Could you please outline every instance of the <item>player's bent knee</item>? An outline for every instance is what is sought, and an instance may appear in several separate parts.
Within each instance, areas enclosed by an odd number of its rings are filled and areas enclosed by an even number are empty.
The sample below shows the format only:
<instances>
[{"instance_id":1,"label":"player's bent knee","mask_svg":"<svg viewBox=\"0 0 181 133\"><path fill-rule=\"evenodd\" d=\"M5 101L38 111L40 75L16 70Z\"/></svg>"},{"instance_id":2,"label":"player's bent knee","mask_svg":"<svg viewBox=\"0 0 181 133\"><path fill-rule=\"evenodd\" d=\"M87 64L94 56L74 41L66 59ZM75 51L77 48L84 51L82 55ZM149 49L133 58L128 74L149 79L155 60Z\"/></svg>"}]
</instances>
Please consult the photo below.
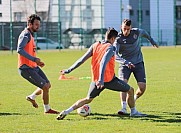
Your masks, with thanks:
<instances>
[{"instance_id":1,"label":"player's bent knee","mask_svg":"<svg viewBox=\"0 0 181 133\"><path fill-rule=\"evenodd\" d=\"M42 89L43 91L47 91L48 92L51 86L50 83L46 83L43 87Z\"/></svg>"},{"instance_id":2,"label":"player's bent knee","mask_svg":"<svg viewBox=\"0 0 181 133\"><path fill-rule=\"evenodd\" d=\"M122 80L126 83L128 83L128 80L126 79Z\"/></svg>"},{"instance_id":3,"label":"player's bent knee","mask_svg":"<svg viewBox=\"0 0 181 133\"><path fill-rule=\"evenodd\" d=\"M146 83L138 83L139 89L144 92L146 89Z\"/></svg>"},{"instance_id":4,"label":"player's bent knee","mask_svg":"<svg viewBox=\"0 0 181 133\"><path fill-rule=\"evenodd\" d=\"M87 98L85 98L87 103L88 103L92 102L93 98L85 97Z\"/></svg>"},{"instance_id":5,"label":"player's bent knee","mask_svg":"<svg viewBox=\"0 0 181 133\"><path fill-rule=\"evenodd\" d=\"M49 90L51 88L51 84L49 83L48 82L49 86Z\"/></svg>"},{"instance_id":6,"label":"player's bent knee","mask_svg":"<svg viewBox=\"0 0 181 133\"><path fill-rule=\"evenodd\" d=\"M134 90L131 86L129 90L127 93L130 95L134 95Z\"/></svg>"}]
</instances>

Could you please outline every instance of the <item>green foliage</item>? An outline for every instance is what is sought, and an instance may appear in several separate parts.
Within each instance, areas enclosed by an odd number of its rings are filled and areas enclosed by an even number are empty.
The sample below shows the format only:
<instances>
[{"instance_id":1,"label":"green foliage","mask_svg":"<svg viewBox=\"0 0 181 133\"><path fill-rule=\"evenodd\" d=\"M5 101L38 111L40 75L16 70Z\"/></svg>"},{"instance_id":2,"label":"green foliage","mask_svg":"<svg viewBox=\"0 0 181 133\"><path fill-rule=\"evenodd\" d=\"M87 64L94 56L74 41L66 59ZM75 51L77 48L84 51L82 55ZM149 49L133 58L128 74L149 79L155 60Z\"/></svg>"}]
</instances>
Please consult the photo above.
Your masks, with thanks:
<instances>
[{"instance_id":1,"label":"green foliage","mask_svg":"<svg viewBox=\"0 0 181 133\"><path fill-rule=\"evenodd\" d=\"M139 99L137 101L136 105L138 110L149 115L148 117L136 118L131 118L128 116L123 117L117 116L117 112L121 107L119 97L119 93L107 90L105 90L90 104L93 114L85 118L79 116L75 111L66 117L65 120L59 121L56 120L56 115L46 115L43 113L43 109L41 97L37 97L37 101L39 105L39 109L35 109L25 100L25 96L32 93L35 89L35 87L26 81L18 74L17 65L17 55L14 51L13 55L8 51L0 51L0 63L1 61L0 70L1 70L0 75L0 123L1 123L0 130L1 133L6 132L50 132L71 133L75 132L79 133L83 132L90 133L116 133L120 132L139 133L143 132L154 133L152 132L161 133L180 132L181 128L181 105L180 107L181 100L180 96L181 74L181 47L160 47L159 49L153 48L142 48L144 57L147 76L147 89L145 94ZM50 103L51 107L60 111L61 111L67 108L79 99L85 97L89 87L90 79L80 80L70 80L62 81L58 80L60 70L67 68L72 65L75 61L85 53L85 50L79 51L61 50L60 52L54 51L39 51L38 55L45 63L43 70L47 75L52 85L50 93ZM71 76L78 77L87 77L91 76L90 65L90 58L88 61L68 75L66 75L67 77ZM129 84L136 89L137 87L136 82L132 75ZM116 63L116 74L117 76L118 65Z\"/></svg>"}]
</instances>

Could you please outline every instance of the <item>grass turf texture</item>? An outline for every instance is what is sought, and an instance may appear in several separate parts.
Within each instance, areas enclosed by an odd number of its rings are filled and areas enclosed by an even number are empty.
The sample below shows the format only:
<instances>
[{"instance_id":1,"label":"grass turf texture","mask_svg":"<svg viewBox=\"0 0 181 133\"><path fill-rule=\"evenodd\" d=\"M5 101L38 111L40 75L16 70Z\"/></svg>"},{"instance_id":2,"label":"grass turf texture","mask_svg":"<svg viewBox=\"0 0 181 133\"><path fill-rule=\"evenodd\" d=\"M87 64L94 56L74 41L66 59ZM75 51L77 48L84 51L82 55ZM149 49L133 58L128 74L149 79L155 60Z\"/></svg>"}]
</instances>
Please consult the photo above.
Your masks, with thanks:
<instances>
[{"instance_id":1,"label":"grass turf texture","mask_svg":"<svg viewBox=\"0 0 181 133\"><path fill-rule=\"evenodd\" d=\"M69 133L75 132L79 133L83 132L90 133L96 132L97 133L127 132L131 133L152 132L168 133L173 132L180 132L181 128L181 105L180 91L181 80L180 82L181 74L181 47L160 47L160 49L143 47L142 49L144 57L147 76L147 89L145 94L136 103L138 110L149 115L148 117L137 118L123 117L117 116L117 112L121 107L119 97L119 93L107 90L104 90L90 105L92 110L92 114L85 118L78 115L76 111L73 112L62 121L56 121L56 115L44 115L41 97L37 97L37 101L39 105L38 109L33 108L30 103L25 100L25 96L29 94L35 90L35 87L19 76L17 69L17 56L16 51L12 54L8 51L0 51L0 63L1 61L0 70L0 96L0 132L58 132L63 133L68 132ZM62 81L58 80L60 70L68 67L73 64L76 60L84 54L86 50L80 51L61 50L60 52L56 51L39 51L37 55L39 57L45 62L45 66L43 70L47 75L52 85L50 93L50 104L52 108L61 111L67 108L79 99L85 97L89 87L90 79L84 80L70 80ZM67 76L81 77L89 76L91 75L90 68L90 60L68 75ZM129 84L136 89L137 87L136 82L132 75ZM117 76L118 65L116 63L116 74Z\"/></svg>"}]
</instances>

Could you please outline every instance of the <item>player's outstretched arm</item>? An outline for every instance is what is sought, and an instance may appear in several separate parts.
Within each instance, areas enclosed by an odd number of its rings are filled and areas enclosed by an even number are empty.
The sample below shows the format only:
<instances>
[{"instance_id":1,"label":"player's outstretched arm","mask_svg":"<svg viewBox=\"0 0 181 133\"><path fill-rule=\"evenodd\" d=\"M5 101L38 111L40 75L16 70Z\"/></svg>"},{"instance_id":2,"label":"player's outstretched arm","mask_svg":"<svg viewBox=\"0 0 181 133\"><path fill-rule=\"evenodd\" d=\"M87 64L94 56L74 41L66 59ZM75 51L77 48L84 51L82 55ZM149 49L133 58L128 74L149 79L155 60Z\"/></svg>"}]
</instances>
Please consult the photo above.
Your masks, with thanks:
<instances>
[{"instance_id":1,"label":"player's outstretched arm","mask_svg":"<svg viewBox=\"0 0 181 133\"><path fill-rule=\"evenodd\" d=\"M142 37L146 38L154 47L158 48L159 46L147 32L148 31L146 31L143 29L139 29L139 31Z\"/></svg>"},{"instance_id":2,"label":"player's outstretched arm","mask_svg":"<svg viewBox=\"0 0 181 133\"><path fill-rule=\"evenodd\" d=\"M93 47L91 46L86 53L73 64L70 68L63 70L60 71L61 74L68 74L69 73L80 66L82 64L88 59L92 56L93 51Z\"/></svg>"}]
</instances>

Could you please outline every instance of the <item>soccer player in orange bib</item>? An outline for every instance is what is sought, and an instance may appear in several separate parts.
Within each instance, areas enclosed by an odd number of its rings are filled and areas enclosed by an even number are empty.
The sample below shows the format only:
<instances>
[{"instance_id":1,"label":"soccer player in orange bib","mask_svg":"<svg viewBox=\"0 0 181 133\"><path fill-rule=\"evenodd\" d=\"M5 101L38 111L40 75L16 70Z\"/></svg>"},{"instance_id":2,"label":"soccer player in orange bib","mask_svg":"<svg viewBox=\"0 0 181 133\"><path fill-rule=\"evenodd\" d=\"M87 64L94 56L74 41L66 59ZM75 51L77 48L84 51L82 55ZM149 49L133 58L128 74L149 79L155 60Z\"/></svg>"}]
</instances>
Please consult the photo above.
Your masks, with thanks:
<instances>
[{"instance_id":1,"label":"soccer player in orange bib","mask_svg":"<svg viewBox=\"0 0 181 133\"><path fill-rule=\"evenodd\" d=\"M121 92L126 92L128 93L128 97L127 99L129 106L131 110L130 116L144 116L147 114L143 114L137 111L135 107L134 96L134 89L128 85L128 84L121 80L116 77L114 72L115 62L115 47L112 45L115 40L116 36L117 38L118 33L115 29L111 28L106 33L105 37L105 41L99 42L94 43L84 55L72 65L69 69L63 70L60 72L63 74L67 74L69 73L78 67L91 57L92 57L91 67L92 73L92 81L86 98L81 99L76 102L70 107L68 109L64 110L57 116L57 120L61 120L65 118L66 115L84 105L89 103L96 97L106 88L115 91Z\"/></svg>"},{"instance_id":2,"label":"soccer player in orange bib","mask_svg":"<svg viewBox=\"0 0 181 133\"><path fill-rule=\"evenodd\" d=\"M52 114L56 114L60 112L54 110L50 108L49 101L49 90L51 86L51 85L48 79L44 73L39 67L44 67L45 63L41 61L41 59L36 57L36 46L34 40L33 33L38 31L38 30L40 26L40 22L41 20L39 16L35 14L32 14L32 15L28 17L27 23L27 27L22 31L18 39L18 45L17 49L18 55L18 66L20 75L34 85L38 87L32 94L26 97L26 101L27 100L34 106L32 107L38 108L38 105L35 100L36 96L42 94L42 97L44 105L44 112L47 113Z\"/></svg>"}]
</instances>

